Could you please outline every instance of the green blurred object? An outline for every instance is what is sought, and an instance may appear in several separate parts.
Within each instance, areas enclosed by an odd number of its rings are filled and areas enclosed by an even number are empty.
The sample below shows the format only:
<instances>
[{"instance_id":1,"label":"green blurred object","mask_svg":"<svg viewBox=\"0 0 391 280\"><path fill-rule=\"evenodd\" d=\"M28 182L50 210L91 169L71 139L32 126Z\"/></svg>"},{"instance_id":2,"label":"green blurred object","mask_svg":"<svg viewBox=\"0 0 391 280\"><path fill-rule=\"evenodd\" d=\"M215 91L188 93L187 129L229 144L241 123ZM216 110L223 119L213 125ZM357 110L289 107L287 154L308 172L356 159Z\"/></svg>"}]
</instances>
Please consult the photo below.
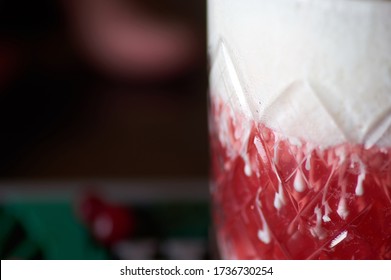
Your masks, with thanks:
<instances>
[{"instance_id":1,"label":"green blurred object","mask_svg":"<svg viewBox=\"0 0 391 280\"><path fill-rule=\"evenodd\" d=\"M46 202L25 201L21 200L5 203L0 211L0 254L2 258L21 259L30 259L37 255L45 259L57 260L62 259L108 259L108 255L105 249L100 247L90 238L89 234L82 224L80 224L75 215L72 206L69 202ZM19 228L17 231L16 227L23 228L23 233Z\"/></svg>"},{"instance_id":2,"label":"green blurred object","mask_svg":"<svg viewBox=\"0 0 391 280\"><path fill-rule=\"evenodd\" d=\"M127 202L109 201L102 201L109 205L121 206L130 211L135 217L135 227L128 237L109 246L95 239L93 223L86 222L74 209L79 209L78 201L73 195L63 196L47 196L43 193L33 196L21 193L8 197L0 206L0 259L45 259L54 260L69 259L73 260L116 259L130 259L147 258L170 259L178 257L186 259L204 258L209 256L208 237L210 221L209 206L208 200L174 200L170 197L159 201L131 201Z\"/></svg>"},{"instance_id":3,"label":"green blurred object","mask_svg":"<svg viewBox=\"0 0 391 280\"><path fill-rule=\"evenodd\" d=\"M208 229L210 224L209 215L210 217L208 203L198 202L191 203L166 203L156 204L147 208L146 211L150 212L150 215L154 217L163 237L176 238L206 238L208 234Z\"/></svg>"}]
</instances>

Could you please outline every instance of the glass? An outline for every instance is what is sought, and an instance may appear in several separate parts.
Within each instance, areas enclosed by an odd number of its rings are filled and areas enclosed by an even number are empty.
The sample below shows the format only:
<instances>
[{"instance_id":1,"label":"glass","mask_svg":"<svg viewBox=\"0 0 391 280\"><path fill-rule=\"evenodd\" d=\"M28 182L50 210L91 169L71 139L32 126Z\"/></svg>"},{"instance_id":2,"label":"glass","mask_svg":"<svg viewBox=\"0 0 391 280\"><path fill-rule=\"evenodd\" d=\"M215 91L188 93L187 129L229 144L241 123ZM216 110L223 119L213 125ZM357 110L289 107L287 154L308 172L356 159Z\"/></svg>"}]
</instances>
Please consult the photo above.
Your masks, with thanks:
<instances>
[{"instance_id":1,"label":"glass","mask_svg":"<svg viewBox=\"0 0 391 280\"><path fill-rule=\"evenodd\" d=\"M391 1L337 0L208 0L208 49L210 60L210 96L209 119L211 154L213 213L222 257L228 259L391 259L391 11Z\"/></svg>"}]
</instances>

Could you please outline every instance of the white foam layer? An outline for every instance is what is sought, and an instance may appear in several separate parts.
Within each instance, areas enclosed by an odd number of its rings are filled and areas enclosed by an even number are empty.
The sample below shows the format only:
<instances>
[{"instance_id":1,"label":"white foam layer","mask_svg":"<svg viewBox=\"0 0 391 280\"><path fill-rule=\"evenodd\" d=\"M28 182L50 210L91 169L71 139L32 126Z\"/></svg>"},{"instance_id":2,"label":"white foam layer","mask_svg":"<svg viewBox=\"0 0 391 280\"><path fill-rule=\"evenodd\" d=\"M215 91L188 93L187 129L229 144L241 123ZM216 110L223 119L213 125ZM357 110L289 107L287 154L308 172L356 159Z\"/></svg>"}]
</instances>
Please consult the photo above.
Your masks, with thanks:
<instances>
[{"instance_id":1,"label":"white foam layer","mask_svg":"<svg viewBox=\"0 0 391 280\"><path fill-rule=\"evenodd\" d=\"M345 0L209 0L208 9L209 41L208 45L212 63L211 77L212 92L226 91L227 84L234 84L236 89L239 83L242 89L239 96L230 101L233 106L238 102L238 107L257 121L264 122L269 126L287 136L300 138L321 146L328 146L346 142L364 144L369 147L373 145L391 146L391 1ZM215 67L215 58L221 56L223 61L228 56L229 63ZM234 75L239 80L228 83L220 80L229 80ZM247 106L242 105L244 96Z\"/></svg>"}]
</instances>

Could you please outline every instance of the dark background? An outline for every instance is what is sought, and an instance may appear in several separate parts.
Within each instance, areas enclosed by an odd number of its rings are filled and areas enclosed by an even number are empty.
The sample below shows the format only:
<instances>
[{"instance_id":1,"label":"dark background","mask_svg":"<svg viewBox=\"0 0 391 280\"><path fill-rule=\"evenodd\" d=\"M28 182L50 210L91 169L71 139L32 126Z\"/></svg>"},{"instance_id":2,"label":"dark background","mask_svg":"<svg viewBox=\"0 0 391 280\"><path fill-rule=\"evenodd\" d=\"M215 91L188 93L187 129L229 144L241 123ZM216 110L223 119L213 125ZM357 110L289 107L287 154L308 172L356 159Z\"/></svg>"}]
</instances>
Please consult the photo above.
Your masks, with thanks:
<instances>
[{"instance_id":1,"label":"dark background","mask_svg":"<svg viewBox=\"0 0 391 280\"><path fill-rule=\"evenodd\" d=\"M206 38L205 0L186 1L176 0L0 0L0 258L55 259L77 259L210 258L214 256L209 226L208 169Z\"/></svg>"},{"instance_id":2,"label":"dark background","mask_svg":"<svg viewBox=\"0 0 391 280\"><path fill-rule=\"evenodd\" d=\"M183 46L188 56L178 55L178 59L167 58L163 64L136 61L133 66L130 58L128 67L106 64L91 49L86 33L81 32L88 23L88 16L100 0L62 1L40 0L34 1L2 0L0 6L0 177L6 179L53 179L58 180L88 178L207 177L206 79L205 32L205 1L178 1L174 0L148 1L106 0L102 2L115 3L124 14L130 3L136 5L141 12L163 27L173 22L179 26L186 27L188 34L192 38L191 47ZM115 57L115 50L106 49L107 56ZM132 29L117 36L129 34L132 43ZM151 57L159 48L158 43L155 50L150 50ZM144 44L135 38L133 44ZM107 16L98 12L96 18ZM118 18L114 15L107 22ZM139 32L143 32L142 21ZM179 42L186 40L185 35Z\"/></svg>"}]
</instances>

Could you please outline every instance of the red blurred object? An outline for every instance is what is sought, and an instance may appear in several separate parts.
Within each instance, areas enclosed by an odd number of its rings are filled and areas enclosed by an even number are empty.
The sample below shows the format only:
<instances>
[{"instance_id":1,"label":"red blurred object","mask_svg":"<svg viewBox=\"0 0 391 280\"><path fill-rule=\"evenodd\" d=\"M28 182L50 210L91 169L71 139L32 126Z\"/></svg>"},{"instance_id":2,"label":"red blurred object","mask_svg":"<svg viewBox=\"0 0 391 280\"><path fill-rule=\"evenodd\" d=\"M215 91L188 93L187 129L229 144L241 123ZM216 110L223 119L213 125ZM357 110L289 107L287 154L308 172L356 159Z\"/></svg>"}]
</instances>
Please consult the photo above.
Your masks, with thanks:
<instances>
[{"instance_id":1,"label":"red blurred object","mask_svg":"<svg viewBox=\"0 0 391 280\"><path fill-rule=\"evenodd\" d=\"M140 7L140 1L128 1L126 5L121 1L103 0L76 0L71 1L64 1L74 39L74 43L82 54L99 69L109 74L127 79L131 77L141 78L145 77L155 79L172 77L190 68L202 59L203 45L194 27L181 21L169 20L163 20Z\"/></svg>"},{"instance_id":2,"label":"red blurred object","mask_svg":"<svg viewBox=\"0 0 391 280\"><path fill-rule=\"evenodd\" d=\"M79 212L82 219L89 228L93 236L100 242L106 245L110 245L127 238L134 232L135 224L135 220L131 210L121 205L118 205L105 201L95 194L87 194L82 199L79 205Z\"/></svg>"}]
</instances>

